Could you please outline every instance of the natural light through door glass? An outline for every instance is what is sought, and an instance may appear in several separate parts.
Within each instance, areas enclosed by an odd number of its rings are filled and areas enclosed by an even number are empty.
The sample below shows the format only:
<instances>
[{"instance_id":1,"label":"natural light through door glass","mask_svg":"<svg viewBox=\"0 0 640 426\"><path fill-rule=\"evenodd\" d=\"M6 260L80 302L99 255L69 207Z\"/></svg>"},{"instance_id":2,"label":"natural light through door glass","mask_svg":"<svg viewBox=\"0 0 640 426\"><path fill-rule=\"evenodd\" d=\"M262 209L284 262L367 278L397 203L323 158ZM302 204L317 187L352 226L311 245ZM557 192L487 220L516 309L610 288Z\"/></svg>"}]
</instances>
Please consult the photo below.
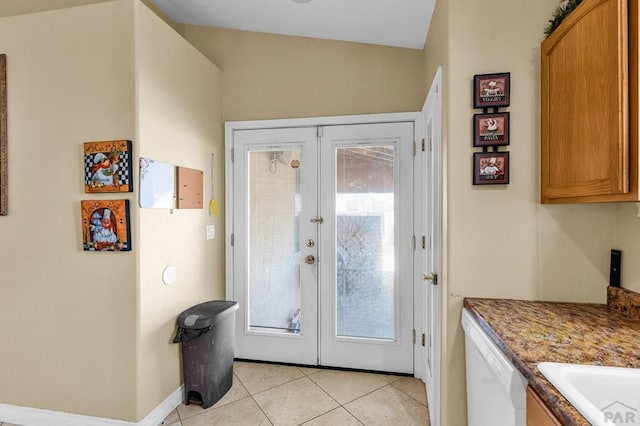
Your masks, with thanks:
<instances>
[{"instance_id":1,"label":"natural light through door glass","mask_svg":"<svg viewBox=\"0 0 640 426\"><path fill-rule=\"evenodd\" d=\"M391 145L361 146L340 147L336 149L336 300L336 332L337 336L383 339L395 339L395 294L394 261L395 257L394 174L395 146Z\"/></svg>"},{"instance_id":2,"label":"natural light through door glass","mask_svg":"<svg viewBox=\"0 0 640 426\"><path fill-rule=\"evenodd\" d=\"M253 331L260 331L280 333L299 333L301 312L300 273L300 218L301 204L300 165L302 160L300 148L287 150L249 151L248 158L248 273L249 329Z\"/></svg>"}]
</instances>

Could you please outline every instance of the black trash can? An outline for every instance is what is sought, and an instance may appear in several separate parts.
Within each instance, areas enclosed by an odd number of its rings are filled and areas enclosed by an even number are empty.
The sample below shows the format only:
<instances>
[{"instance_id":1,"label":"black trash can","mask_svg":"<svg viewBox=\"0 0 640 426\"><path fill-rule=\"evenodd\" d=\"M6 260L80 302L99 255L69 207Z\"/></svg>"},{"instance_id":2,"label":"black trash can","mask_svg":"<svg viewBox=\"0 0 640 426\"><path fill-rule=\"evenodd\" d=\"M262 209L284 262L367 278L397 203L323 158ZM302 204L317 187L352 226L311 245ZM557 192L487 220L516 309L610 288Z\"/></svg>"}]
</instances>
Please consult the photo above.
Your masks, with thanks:
<instances>
[{"instance_id":1,"label":"black trash can","mask_svg":"<svg viewBox=\"0 0 640 426\"><path fill-rule=\"evenodd\" d=\"M238 309L238 303L233 301L210 301L193 306L181 313L177 320L177 332L173 343L182 343L183 371L185 387L185 404L195 403L207 408L215 404L231 388L233 379L234 337L235 313Z\"/></svg>"}]
</instances>

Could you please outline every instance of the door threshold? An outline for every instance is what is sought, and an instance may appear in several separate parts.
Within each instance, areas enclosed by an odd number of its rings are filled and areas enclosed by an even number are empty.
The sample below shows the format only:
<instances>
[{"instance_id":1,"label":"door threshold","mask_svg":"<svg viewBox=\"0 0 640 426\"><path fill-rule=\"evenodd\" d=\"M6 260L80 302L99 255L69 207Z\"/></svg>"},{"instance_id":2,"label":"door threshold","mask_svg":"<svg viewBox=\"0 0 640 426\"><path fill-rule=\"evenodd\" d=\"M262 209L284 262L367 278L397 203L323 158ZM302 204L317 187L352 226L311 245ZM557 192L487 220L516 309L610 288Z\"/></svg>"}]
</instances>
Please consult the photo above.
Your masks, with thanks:
<instances>
[{"instance_id":1,"label":"door threshold","mask_svg":"<svg viewBox=\"0 0 640 426\"><path fill-rule=\"evenodd\" d=\"M372 370L351 368L339 367L332 366L312 365L292 363L260 360L239 358L234 358L234 361L240 362L279 365L298 367L307 368L314 368L324 370L331 370L353 372L369 373L389 375L403 377L414 377L414 374L408 373L393 372Z\"/></svg>"}]
</instances>

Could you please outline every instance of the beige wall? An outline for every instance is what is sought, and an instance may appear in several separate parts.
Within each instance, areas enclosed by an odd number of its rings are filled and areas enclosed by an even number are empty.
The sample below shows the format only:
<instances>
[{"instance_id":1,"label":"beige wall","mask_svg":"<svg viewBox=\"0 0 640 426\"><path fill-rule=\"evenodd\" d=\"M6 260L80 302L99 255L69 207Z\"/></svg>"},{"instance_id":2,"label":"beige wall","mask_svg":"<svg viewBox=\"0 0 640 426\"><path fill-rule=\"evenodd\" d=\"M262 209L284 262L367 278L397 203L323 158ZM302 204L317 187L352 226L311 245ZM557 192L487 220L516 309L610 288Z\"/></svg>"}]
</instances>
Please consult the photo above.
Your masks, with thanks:
<instances>
[{"instance_id":1,"label":"beige wall","mask_svg":"<svg viewBox=\"0 0 640 426\"><path fill-rule=\"evenodd\" d=\"M9 215L0 219L0 402L97 416L130 419L135 418L135 394L136 252L110 253L83 253L81 241L80 200L103 198L93 194L85 194L83 186L83 141L134 139L133 60L132 4L126 2L111 2L82 7L0 19L0 51L7 54L8 89ZM104 194L107 199L128 198L135 207L134 194Z\"/></svg>"},{"instance_id":2,"label":"beige wall","mask_svg":"<svg viewBox=\"0 0 640 426\"><path fill-rule=\"evenodd\" d=\"M46 11L84 5L106 1L111 1L109 0L3 0L0 4L0 16L4 17L30 13Z\"/></svg>"},{"instance_id":3,"label":"beige wall","mask_svg":"<svg viewBox=\"0 0 640 426\"><path fill-rule=\"evenodd\" d=\"M245 120L413 111L420 110L424 101L425 86L422 51L298 37L293 37L193 26L177 26L177 30L223 70L224 121Z\"/></svg>"},{"instance_id":4,"label":"beige wall","mask_svg":"<svg viewBox=\"0 0 640 426\"><path fill-rule=\"evenodd\" d=\"M534 3L520 0L507 3L491 0L482 3L458 0L444 4L437 2L435 20L426 46L425 68L428 82L438 61L444 65L445 92L444 96L445 190L445 277L443 289L446 293L445 326L443 344L442 424L465 424L464 397L465 393L464 338L459 319L463 297L488 297L604 302L608 273L608 252L613 241L615 207L610 205L546 206L539 204L539 173L540 81L539 50L543 28L557 5L555 0ZM472 186L472 153L480 150L472 148L472 115L481 111L472 109L473 74L510 71L512 92L511 103L511 145L505 149L510 152L511 164L510 184L506 186L480 187ZM497 21L501 25L486 25ZM448 44L444 51L441 44Z\"/></svg>"},{"instance_id":5,"label":"beige wall","mask_svg":"<svg viewBox=\"0 0 640 426\"><path fill-rule=\"evenodd\" d=\"M138 208L137 158L143 156L205 171L206 203L210 194L210 154L216 153L216 191L222 197L222 102L220 70L137 0L123 0L0 19L0 51L8 55L9 215L0 219L1 296L0 301L0 403L138 422L182 384L179 345L172 344L176 315L197 302L224 297L222 219L209 217L206 209L169 211ZM123 194L83 194L83 141L133 139L135 192ZM80 199L130 199L133 251L120 253L88 253L81 250ZM178 280L170 288L161 283L162 270L168 265L177 266ZM207 242L204 236L207 223L217 226L218 239Z\"/></svg>"},{"instance_id":6,"label":"beige wall","mask_svg":"<svg viewBox=\"0 0 640 426\"><path fill-rule=\"evenodd\" d=\"M175 319L178 313L195 304L209 300L224 299L224 237L222 217L210 217L207 209L182 209L171 212L166 209L139 209L139 248L136 252L139 266L139 304L137 308L139 323L137 350L137 373L138 419L143 417L181 384L181 362L178 345L170 343L175 331ZM136 58L137 140L140 156L181 166L204 171L205 203L208 207L210 192L211 154L215 154L215 191L221 202L223 193L223 163L221 71L143 5L136 3ZM161 279L163 269L171 264L177 268L177 281L171 286L164 285ZM215 225L217 232L216 240L205 240L205 226L209 224Z\"/></svg>"},{"instance_id":7,"label":"beige wall","mask_svg":"<svg viewBox=\"0 0 640 426\"><path fill-rule=\"evenodd\" d=\"M636 261L640 256L640 220L638 207L638 203L629 203L625 204L616 204L615 209L616 216L614 241L611 247L622 250L622 254L621 283L623 287L636 292L640 292L640 263Z\"/></svg>"}]
</instances>

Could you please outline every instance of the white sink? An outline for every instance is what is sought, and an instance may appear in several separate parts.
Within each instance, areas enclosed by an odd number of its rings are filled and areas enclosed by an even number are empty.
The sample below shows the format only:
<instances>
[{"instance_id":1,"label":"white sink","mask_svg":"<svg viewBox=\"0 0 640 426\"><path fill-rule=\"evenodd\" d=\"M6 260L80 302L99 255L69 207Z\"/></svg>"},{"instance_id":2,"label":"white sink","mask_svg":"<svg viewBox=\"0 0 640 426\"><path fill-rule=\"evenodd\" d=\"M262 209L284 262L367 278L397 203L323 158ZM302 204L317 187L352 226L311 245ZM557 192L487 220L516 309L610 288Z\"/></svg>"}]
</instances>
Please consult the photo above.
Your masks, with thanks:
<instances>
[{"instance_id":1,"label":"white sink","mask_svg":"<svg viewBox=\"0 0 640 426\"><path fill-rule=\"evenodd\" d=\"M640 369L596 366L590 365L543 362L537 365L539 370L558 390L591 424L596 426L631 425L640 425Z\"/></svg>"}]
</instances>

